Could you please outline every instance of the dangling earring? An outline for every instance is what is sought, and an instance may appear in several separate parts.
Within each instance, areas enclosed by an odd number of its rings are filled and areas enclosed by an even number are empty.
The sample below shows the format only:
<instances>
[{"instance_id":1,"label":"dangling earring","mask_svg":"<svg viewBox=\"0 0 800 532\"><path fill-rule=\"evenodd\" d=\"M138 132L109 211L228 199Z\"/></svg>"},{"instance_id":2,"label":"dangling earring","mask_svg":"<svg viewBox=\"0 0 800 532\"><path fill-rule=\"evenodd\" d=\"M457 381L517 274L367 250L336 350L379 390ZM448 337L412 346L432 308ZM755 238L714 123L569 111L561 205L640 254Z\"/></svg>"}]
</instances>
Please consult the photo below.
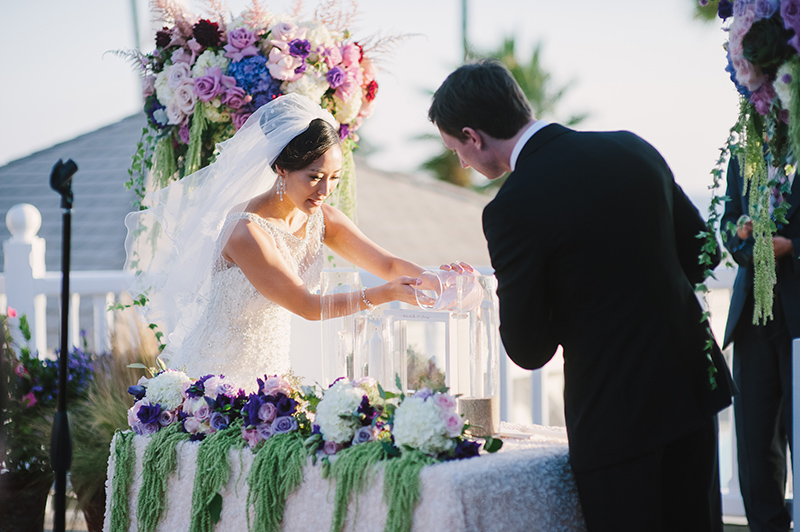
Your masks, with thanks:
<instances>
[{"instance_id":1,"label":"dangling earring","mask_svg":"<svg viewBox=\"0 0 800 532\"><path fill-rule=\"evenodd\" d=\"M285 181L285 177L281 175L278 177L277 188L276 186L277 193L281 202L283 201L283 197L285 193L286 188Z\"/></svg>"}]
</instances>

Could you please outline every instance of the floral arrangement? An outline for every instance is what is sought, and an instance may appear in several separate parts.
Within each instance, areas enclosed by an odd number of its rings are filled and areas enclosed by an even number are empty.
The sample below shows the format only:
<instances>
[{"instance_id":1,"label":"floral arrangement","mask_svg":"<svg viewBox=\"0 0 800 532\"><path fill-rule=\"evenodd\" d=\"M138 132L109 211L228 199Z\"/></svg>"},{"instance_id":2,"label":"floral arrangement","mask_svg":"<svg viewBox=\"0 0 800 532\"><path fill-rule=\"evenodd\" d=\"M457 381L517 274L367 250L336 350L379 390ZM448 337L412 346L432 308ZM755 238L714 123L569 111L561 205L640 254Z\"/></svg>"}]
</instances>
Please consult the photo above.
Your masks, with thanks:
<instances>
[{"instance_id":1,"label":"floral arrangement","mask_svg":"<svg viewBox=\"0 0 800 532\"><path fill-rule=\"evenodd\" d=\"M0 374L2 378L0 404L2 404L2 440L4 444L0 449L0 471L50 473L49 444L49 433L45 428L51 424L57 401L59 366L57 359L41 358L27 346L31 339L30 328L25 314L20 316L10 306L5 315L0 314ZM75 348L68 354L67 397L71 401L84 399L94 374L93 358L81 349ZM18 329L25 343L16 349L9 330L13 324Z\"/></svg>"},{"instance_id":2,"label":"floral arrangement","mask_svg":"<svg viewBox=\"0 0 800 532\"><path fill-rule=\"evenodd\" d=\"M329 2L310 20L300 20L298 15L275 15L255 1L239 15L231 19L220 9L216 16L202 18L182 11L166 0L153 0L154 11L160 14L165 26L156 34L155 49L147 54L132 53L141 69L144 106L148 121L134 158L128 187L135 189L141 200L145 193L145 176L152 169L156 187L162 187L213 162L216 144L231 137L255 110L271 100L290 93L303 94L331 112L339 124L339 133L349 158L358 140L356 131L372 113L378 86L369 47L351 35L343 9L336 10L336 2ZM344 180L339 188L352 189L352 184ZM342 176L352 180L352 170Z\"/></svg>"},{"instance_id":3,"label":"floral arrangement","mask_svg":"<svg viewBox=\"0 0 800 532\"><path fill-rule=\"evenodd\" d=\"M753 221L755 280L754 288L755 304L754 321L763 323L772 318L773 288L776 281L775 266L771 237L777 231L776 223L786 223L785 215L789 207L782 196L789 191L788 175L795 169L800 151L800 0L719 0L716 12L727 25L728 40L726 47L728 64L726 70L740 95L740 116L726 143L715 171L715 188L719 185L722 165L727 154L739 157L749 195L750 217ZM735 231L735 227L727 227L723 233ZM713 211L720 202L716 201L711 203ZM709 0L700 0L701 5L709 4ZM714 238L711 230L706 238Z\"/></svg>"}]
</instances>

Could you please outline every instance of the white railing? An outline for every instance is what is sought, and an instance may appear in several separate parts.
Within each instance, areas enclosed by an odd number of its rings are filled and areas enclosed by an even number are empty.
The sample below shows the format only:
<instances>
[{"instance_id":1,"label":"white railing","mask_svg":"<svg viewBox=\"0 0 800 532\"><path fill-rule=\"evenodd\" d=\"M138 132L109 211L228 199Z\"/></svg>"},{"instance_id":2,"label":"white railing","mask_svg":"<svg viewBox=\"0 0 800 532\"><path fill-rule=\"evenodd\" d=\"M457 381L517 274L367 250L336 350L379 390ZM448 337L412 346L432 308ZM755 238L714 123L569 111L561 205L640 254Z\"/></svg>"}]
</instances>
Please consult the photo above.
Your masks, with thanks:
<instances>
[{"instance_id":1,"label":"white railing","mask_svg":"<svg viewBox=\"0 0 800 532\"><path fill-rule=\"evenodd\" d=\"M29 319L33 346L39 353L46 354L55 346L47 346L46 305L47 297L60 296L62 277L61 272L47 272L45 266L45 240L37 236L41 223L41 214L32 204L17 204L9 210L4 219L12 237L3 243L4 257L4 270L0 275L0 308L4 313L7 306L11 306L20 314L25 314ZM114 315L106 310L115 302L117 294L123 293L130 282L130 275L122 271L77 271L70 273L70 292L68 341L71 346L80 344L80 311L82 302L89 301L93 312L93 324L91 329L94 351L99 352L109 352ZM19 335L18 331L12 330L12 334Z\"/></svg>"}]
</instances>

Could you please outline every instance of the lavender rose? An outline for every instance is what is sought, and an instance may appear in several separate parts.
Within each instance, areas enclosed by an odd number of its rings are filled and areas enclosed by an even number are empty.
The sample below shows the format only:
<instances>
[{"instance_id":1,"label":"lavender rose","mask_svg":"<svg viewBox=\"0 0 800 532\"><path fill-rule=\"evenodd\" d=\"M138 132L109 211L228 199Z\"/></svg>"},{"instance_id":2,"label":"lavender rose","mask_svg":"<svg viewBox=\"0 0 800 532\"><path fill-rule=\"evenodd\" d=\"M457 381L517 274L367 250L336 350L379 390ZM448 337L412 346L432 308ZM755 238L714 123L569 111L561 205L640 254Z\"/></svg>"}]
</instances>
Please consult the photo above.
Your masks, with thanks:
<instances>
[{"instance_id":1,"label":"lavender rose","mask_svg":"<svg viewBox=\"0 0 800 532\"><path fill-rule=\"evenodd\" d=\"M227 89L222 97L221 103L232 109L239 109L245 104L251 101L252 97L246 94L242 88L238 87L234 87Z\"/></svg>"},{"instance_id":2,"label":"lavender rose","mask_svg":"<svg viewBox=\"0 0 800 532\"><path fill-rule=\"evenodd\" d=\"M293 417L287 416L283 416L276 418L272 424L272 430L274 434L285 433L291 432L297 430L298 426L297 421Z\"/></svg>"},{"instance_id":3,"label":"lavender rose","mask_svg":"<svg viewBox=\"0 0 800 532\"><path fill-rule=\"evenodd\" d=\"M141 425L141 435L146 435L144 436L155 434L160 428L159 423L145 423Z\"/></svg>"},{"instance_id":4,"label":"lavender rose","mask_svg":"<svg viewBox=\"0 0 800 532\"><path fill-rule=\"evenodd\" d=\"M191 81L191 70L188 64L184 62L178 63L171 65L167 72L167 83L170 88L176 89L183 84Z\"/></svg>"},{"instance_id":5,"label":"lavender rose","mask_svg":"<svg viewBox=\"0 0 800 532\"><path fill-rule=\"evenodd\" d=\"M188 115L193 113L197 98L192 84L186 83L177 88L174 94L174 100L173 100L184 114Z\"/></svg>"},{"instance_id":6,"label":"lavender rose","mask_svg":"<svg viewBox=\"0 0 800 532\"><path fill-rule=\"evenodd\" d=\"M333 441L325 441L323 445L323 452L327 455L334 455L343 448L343 444L339 444Z\"/></svg>"},{"instance_id":7,"label":"lavender rose","mask_svg":"<svg viewBox=\"0 0 800 532\"><path fill-rule=\"evenodd\" d=\"M219 412L213 412L210 417L210 424L211 428L217 431L227 428L230 422L228 416Z\"/></svg>"},{"instance_id":8,"label":"lavender rose","mask_svg":"<svg viewBox=\"0 0 800 532\"><path fill-rule=\"evenodd\" d=\"M194 84L194 92L201 101L205 102L209 102L219 94L221 93L220 78L212 75L206 75L195 79Z\"/></svg>"},{"instance_id":9,"label":"lavender rose","mask_svg":"<svg viewBox=\"0 0 800 532\"><path fill-rule=\"evenodd\" d=\"M159 423L163 428L171 424L175 421L176 417L175 413L172 411L166 410L162 411L159 417Z\"/></svg>"},{"instance_id":10,"label":"lavender rose","mask_svg":"<svg viewBox=\"0 0 800 532\"><path fill-rule=\"evenodd\" d=\"M352 445L357 445L362 443L366 443L372 441L376 439L374 429L370 426L366 427L361 427L355 432L354 437L352 441Z\"/></svg>"},{"instance_id":11,"label":"lavender rose","mask_svg":"<svg viewBox=\"0 0 800 532\"><path fill-rule=\"evenodd\" d=\"M242 113L236 113L232 114L232 121L235 129L238 130L243 126L252 113L248 112L244 112Z\"/></svg>"},{"instance_id":12,"label":"lavender rose","mask_svg":"<svg viewBox=\"0 0 800 532\"><path fill-rule=\"evenodd\" d=\"M211 414L211 408L207 401L203 401L197 409L195 410L194 415L195 418L201 421L208 419Z\"/></svg>"},{"instance_id":13,"label":"lavender rose","mask_svg":"<svg viewBox=\"0 0 800 532\"><path fill-rule=\"evenodd\" d=\"M275 433L270 423L263 423L256 426L256 430L259 436L263 440L267 440Z\"/></svg>"},{"instance_id":14,"label":"lavender rose","mask_svg":"<svg viewBox=\"0 0 800 532\"><path fill-rule=\"evenodd\" d=\"M770 18L777 10L779 6L779 0L756 0L755 5L755 13L757 19Z\"/></svg>"},{"instance_id":15,"label":"lavender rose","mask_svg":"<svg viewBox=\"0 0 800 532\"><path fill-rule=\"evenodd\" d=\"M261 421L265 423L272 423L277 416L278 411L275 405L266 401L265 403L260 406L257 417Z\"/></svg>"},{"instance_id":16,"label":"lavender rose","mask_svg":"<svg viewBox=\"0 0 800 532\"><path fill-rule=\"evenodd\" d=\"M800 28L800 0L783 0L781 3L780 12L786 29L792 29L796 31Z\"/></svg>"}]
</instances>

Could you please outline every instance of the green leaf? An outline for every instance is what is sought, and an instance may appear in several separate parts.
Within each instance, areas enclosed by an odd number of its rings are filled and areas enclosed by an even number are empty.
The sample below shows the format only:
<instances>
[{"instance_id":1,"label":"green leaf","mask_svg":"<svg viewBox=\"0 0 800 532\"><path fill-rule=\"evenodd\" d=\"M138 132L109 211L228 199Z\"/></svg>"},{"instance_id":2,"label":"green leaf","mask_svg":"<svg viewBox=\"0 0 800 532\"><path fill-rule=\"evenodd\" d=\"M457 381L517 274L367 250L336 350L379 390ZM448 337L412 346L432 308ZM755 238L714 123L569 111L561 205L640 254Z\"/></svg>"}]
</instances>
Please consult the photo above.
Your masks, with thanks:
<instances>
[{"instance_id":1,"label":"green leaf","mask_svg":"<svg viewBox=\"0 0 800 532\"><path fill-rule=\"evenodd\" d=\"M488 453L494 453L498 451L502 448L503 444L502 440L498 438L493 438L488 435L485 439L484 448Z\"/></svg>"},{"instance_id":2,"label":"green leaf","mask_svg":"<svg viewBox=\"0 0 800 532\"><path fill-rule=\"evenodd\" d=\"M148 367L143 364L139 363L131 363L133 364L128 364L127 367L133 369L145 369L145 370L149 369Z\"/></svg>"},{"instance_id":3,"label":"green leaf","mask_svg":"<svg viewBox=\"0 0 800 532\"><path fill-rule=\"evenodd\" d=\"M399 449L387 441L381 440L381 444L384 450L389 457L397 457L401 454Z\"/></svg>"},{"instance_id":4,"label":"green leaf","mask_svg":"<svg viewBox=\"0 0 800 532\"><path fill-rule=\"evenodd\" d=\"M386 400L386 393L380 384L380 383L377 384L378 390L378 392L381 399Z\"/></svg>"},{"instance_id":5,"label":"green leaf","mask_svg":"<svg viewBox=\"0 0 800 532\"><path fill-rule=\"evenodd\" d=\"M217 493L210 502L209 507L210 517L214 523L218 523L220 520L222 508L222 504L223 500L221 494Z\"/></svg>"}]
</instances>

